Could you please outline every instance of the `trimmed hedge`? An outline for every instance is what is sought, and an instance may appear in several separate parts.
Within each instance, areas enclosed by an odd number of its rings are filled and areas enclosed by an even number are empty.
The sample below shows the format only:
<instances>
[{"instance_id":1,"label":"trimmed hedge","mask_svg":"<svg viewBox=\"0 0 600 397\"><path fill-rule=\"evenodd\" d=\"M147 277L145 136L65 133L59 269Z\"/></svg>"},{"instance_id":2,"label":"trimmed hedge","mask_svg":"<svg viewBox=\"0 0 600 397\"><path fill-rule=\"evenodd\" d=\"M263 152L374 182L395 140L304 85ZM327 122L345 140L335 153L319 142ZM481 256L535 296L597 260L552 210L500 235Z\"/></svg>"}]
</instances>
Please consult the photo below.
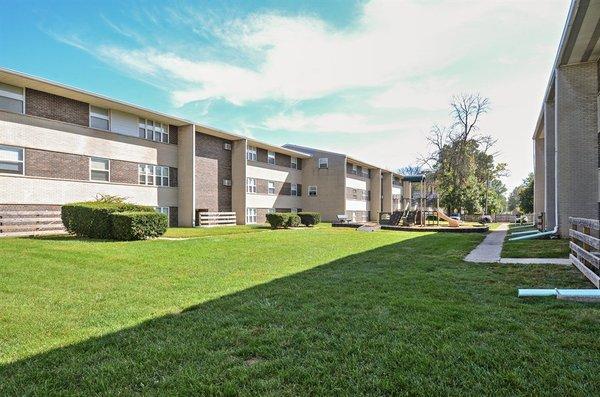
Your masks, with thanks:
<instances>
[{"instance_id":1,"label":"trimmed hedge","mask_svg":"<svg viewBox=\"0 0 600 397\"><path fill-rule=\"evenodd\" d=\"M297 215L299 216L301 224L305 225L306 226L312 226L317 224L321 222L321 217L320 213L316 212L299 212Z\"/></svg>"},{"instance_id":2,"label":"trimmed hedge","mask_svg":"<svg viewBox=\"0 0 600 397\"><path fill-rule=\"evenodd\" d=\"M113 238L117 240L139 240L151 237L157 237L165 233L168 225L168 218L166 214L154 212L118 212L111 214L113 225Z\"/></svg>"},{"instance_id":3,"label":"trimmed hedge","mask_svg":"<svg viewBox=\"0 0 600 397\"><path fill-rule=\"evenodd\" d=\"M283 228L296 227L300 225L300 218L297 214L293 213L270 213L266 215L267 221L270 225L272 229L283 227Z\"/></svg>"},{"instance_id":4,"label":"trimmed hedge","mask_svg":"<svg viewBox=\"0 0 600 397\"><path fill-rule=\"evenodd\" d=\"M104 239L110 239L114 238L113 231L113 221L112 214L118 212L128 212L132 211L143 212L155 212L152 207L138 205L121 202L94 201L92 202L82 202L63 205L61 211L61 219L67 231L80 237Z\"/></svg>"}]
</instances>

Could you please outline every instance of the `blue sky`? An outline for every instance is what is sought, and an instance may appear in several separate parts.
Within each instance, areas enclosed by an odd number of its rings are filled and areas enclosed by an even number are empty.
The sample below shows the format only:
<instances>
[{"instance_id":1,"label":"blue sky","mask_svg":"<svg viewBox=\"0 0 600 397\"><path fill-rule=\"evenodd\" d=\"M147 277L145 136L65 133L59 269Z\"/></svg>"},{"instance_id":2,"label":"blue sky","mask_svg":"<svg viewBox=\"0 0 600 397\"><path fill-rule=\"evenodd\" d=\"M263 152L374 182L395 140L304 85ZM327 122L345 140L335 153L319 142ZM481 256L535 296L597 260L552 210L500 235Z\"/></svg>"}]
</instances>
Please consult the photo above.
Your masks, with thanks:
<instances>
[{"instance_id":1,"label":"blue sky","mask_svg":"<svg viewBox=\"0 0 600 397\"><path fill-rule=\"evenodd\" d=\"M0 66L48 79L277 144L294 143L341 151L391 169L415 163L418 154L427 151L425 137L432 124L447 124L449 97L460 92L478 92L491 99L492 111L482 120L482 131L498 137L499 160L508 162L512 174L505 181L512 188L532 169L531 137L568 8L568 0L544 1L451 1L222 1L190 2L86 1L0 1L1 7L12 11L0 13Z\"/></svg>"}]
</instances>

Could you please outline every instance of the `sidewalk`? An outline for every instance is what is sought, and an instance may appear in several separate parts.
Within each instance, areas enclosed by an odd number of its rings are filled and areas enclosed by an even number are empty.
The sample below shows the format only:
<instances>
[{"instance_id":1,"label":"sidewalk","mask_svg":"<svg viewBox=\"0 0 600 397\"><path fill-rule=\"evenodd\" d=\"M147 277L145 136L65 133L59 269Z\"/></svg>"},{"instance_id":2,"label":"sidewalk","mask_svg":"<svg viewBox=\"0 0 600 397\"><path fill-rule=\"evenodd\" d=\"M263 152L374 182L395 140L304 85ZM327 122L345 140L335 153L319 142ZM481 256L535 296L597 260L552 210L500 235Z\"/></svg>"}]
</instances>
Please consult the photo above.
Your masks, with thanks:
<instances>
[{"instance_id":1,"label":"sidewalk","mask_svg":"<svg viewBox=\"0 0 600 397\"><path fill-rule=\"evenodd\" d=\"M502 247L508 230L508 224L501 224L499 228L490 232L480 244L463 259L467 262L478 263L522 264L540 264L563 265L571 265L570 259L566 258L501 258Z\"/></svg>"}]
</instances>

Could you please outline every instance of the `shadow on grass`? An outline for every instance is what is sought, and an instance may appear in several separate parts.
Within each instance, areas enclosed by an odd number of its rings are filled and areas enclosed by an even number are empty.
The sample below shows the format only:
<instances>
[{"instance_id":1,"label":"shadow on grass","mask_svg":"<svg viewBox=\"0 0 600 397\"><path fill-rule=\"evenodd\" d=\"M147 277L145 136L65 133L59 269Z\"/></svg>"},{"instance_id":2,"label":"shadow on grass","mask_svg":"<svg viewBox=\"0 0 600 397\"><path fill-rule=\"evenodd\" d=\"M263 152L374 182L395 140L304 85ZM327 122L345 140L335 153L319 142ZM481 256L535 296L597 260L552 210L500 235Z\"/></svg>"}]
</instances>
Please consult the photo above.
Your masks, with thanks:
<instances>
[{"instance_id":1,"label":"shadow on grass","mask_svg":"<svg viewBox=\"0 0 600 397\"><path fill-rule=\"evenodd\" d=\"M443 236L431 234L342 258L318 267L182 310L178 313L150 320L134 327L26 358L0 367L0 395L53 394L157 394L162 395L252 394L299 395L344 394L547 394L597 394L597 341L598 309L548 299L524 306L515 296L516 282L527 282L528 268L486 267L462 263L462 258L473 246L476 239L462 235ZM579 278L563 269L547 269L545 282L577 285Z\"/></svg>"}]
</instances>

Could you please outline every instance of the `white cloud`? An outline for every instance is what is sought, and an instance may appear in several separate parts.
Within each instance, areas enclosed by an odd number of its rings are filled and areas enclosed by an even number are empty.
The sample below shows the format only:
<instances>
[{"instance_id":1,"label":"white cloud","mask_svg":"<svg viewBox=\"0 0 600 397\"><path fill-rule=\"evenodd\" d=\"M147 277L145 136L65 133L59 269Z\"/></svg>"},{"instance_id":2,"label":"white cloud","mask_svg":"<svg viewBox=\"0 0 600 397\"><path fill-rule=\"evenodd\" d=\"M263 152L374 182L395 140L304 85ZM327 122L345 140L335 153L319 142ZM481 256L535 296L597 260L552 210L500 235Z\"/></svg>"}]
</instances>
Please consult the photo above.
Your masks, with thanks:
<instances>
[{"instance_id":1,"label":"white cloud","mask_svg":"<svg viewBox=\"0 0 600 397\"><path fill-rule=\"evenodd\" d=\"M185 43L195 51L182 50L186 45L165 45L165 37L147 38L144 43L161 43L148 46L140 42L133 49L111 44L93 48L69 37L63 41L96 55L106 62L121 67L129 73L169 85L173 100L178 106L197 101L222 99L239 106L259 101L274 101L286 110L271 107L270 113L261 113L260 127L275 131L369 134L397 132L397 137L383 146L378 142L360 147L354 155L368 159L376 157L387 163L400 165L410 163L424 148L424 134L434 122L443 122L451 95L460 92L479 92L492 99L492 111L483 121L482 128L500 138L499 147L514 173L508 184L515 185L531 167L531 134L568 6L568 0L547 1L543 3L528 1L467 1L432 2L374 0L362 5L358 17L350 27L337 28L314 16L302 15L285 15L272 11L234 19L213 20L210 11L201 15L190 11L165 13L186 29L195 28L196 36L209 37L217 41L204 51L205 43ZM311 112L294 105L299 102L336 95L340 102ZM351 103L343 103L348 91L359 92ZM341 148L354 148L351 137L339 143ZM401 153L412 158L398 159L396 147L411 148ZM220 52L234 55L220 57Z\"/></svg>"}]
</instances>

